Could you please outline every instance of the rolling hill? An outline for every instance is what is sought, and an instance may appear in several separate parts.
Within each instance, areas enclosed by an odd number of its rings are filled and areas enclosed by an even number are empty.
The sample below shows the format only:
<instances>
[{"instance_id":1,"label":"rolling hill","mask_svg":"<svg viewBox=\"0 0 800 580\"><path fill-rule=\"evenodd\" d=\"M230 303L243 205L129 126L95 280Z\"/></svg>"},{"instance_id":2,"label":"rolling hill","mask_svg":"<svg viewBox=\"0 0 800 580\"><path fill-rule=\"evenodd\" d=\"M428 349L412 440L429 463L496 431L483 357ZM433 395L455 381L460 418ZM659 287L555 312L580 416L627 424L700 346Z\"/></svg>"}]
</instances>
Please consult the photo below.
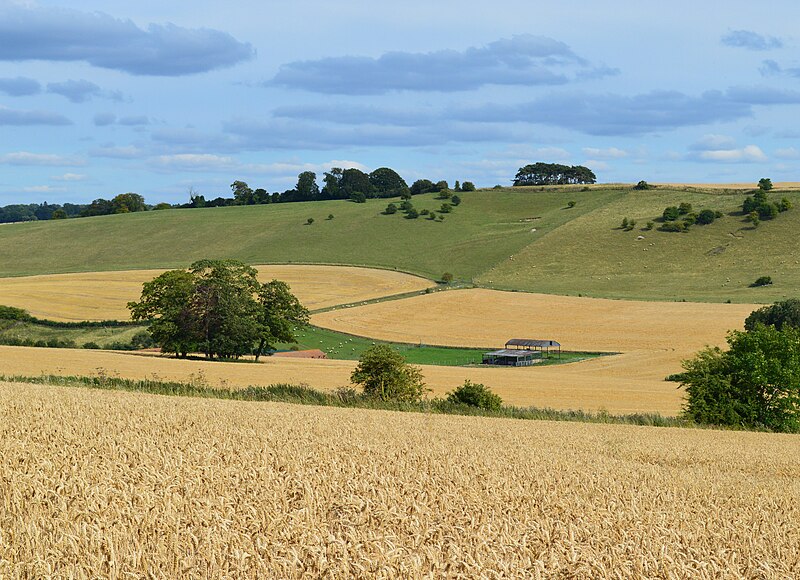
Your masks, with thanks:
<instances>
[{"instance_id":1,"label":"rolling hill","mask_svg":"<svg viewBox=\"0 0 800 580\"><path fill-rule=\"evenodd\" d=\"M800 261L788 250L795 245L795 232L800 231L800 210L791 210L753 229L738 212L745 194L732 190L700 190L663 187L648 191L634 191L628 186L599 186L587 190L567 188L544 191L539 188L494 189L460 194L463 202L441 222L381 214L389 200L369 200L364 204L340 201L186 210L172 210L68 220L11 224L0 227L0 276L147 268L183 267L200 258L236 258L253 264L276 263L355 264L406 271L434 279L449 271L458 280L492 288L613 298L705 301L768 302L791 295L800 282ZM643 230L647 222L655 220L666 206L683 202L723 212L723 217L709 226L694 226L687 234ZM437 211L442 201L428 194L413 199L416 208ZM761 275L772 276L774 285L752 289L748 285ZM786 196L798 205L800 193L780 191L771 195L775 198ZM631 232L618 228L625 216L638 222Z\"/></svg>"}]
</instances>

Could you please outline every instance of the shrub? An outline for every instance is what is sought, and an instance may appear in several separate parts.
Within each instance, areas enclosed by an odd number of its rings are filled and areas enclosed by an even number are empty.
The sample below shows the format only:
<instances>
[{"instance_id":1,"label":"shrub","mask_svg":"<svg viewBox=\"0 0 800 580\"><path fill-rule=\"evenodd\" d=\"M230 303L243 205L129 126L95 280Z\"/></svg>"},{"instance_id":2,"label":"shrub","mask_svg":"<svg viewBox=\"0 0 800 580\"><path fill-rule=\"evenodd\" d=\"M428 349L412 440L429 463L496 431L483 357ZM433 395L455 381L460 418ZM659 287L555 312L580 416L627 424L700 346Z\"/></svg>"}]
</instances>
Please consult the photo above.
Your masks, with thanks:
<instances>
[{"instance_id":1,"label":"shrub","mask_svg":"<svg viewBox=\"0 0 800 580\"><path fill-rule=\"evenodd\" d=\"M688 228L685 222L672 221L668 221L663 224L659 227L659 230L665 232L685 232Z\"/></svg>"},{"instance_id":2,"label":"shrub","mask_svg":"<svg viewBox=\"0 0 800 580\"><path fill-rule=\"evenodd\" d=\"M333 214L329 214L327 218L327 220L332 220L334 219L334 215Z\"/></svg>"},{"instance_id":3,"label":"shrub","mask_svg":"<svg viewBox=\"0 0 800 580\"><path fill-rule=\"evenodd\" d=\"M403 200L400 205L400 209L403 211L408 211L412 209L413 209L413 205L411 201L409 200Z\"/></svg>"},{"instance_id":4,"label":"shrub","mask_svg":"<svg viewBox=\"0 0 800 580\"><path fill-rule=\"evenodd\" d=\"M665 208L662 214L662 218L666 221L673 221L678 219L680 215L679 207L675 206L670 206Z\"/></svg>"},{"instance_id":5,"label":"shrub","mask_svg":"<svg viewBox=\"0 0 800 580\"><path fill-rule=\"evenodd\" d=\"M655 225L656 224L652 221L648 221L644 229L648 231L653 229Z\"/></svg>"},{"instance_id":6,"label":"shrub","mask_svg":"<svg viewBox=\"0 0 800 580\"><path fill-rule=\"evenodd\" d=\"M775 218L779 212L778 206L775 203L769 202L762 204L758 206L757 210L760 219L765 220L769 220Z\"/></svg>"},{"instance_id":7,"label":"shrub","mask_svg":"<svg viewBox=\"0 0 800 580\"><path fill-rule=\"evenodd\" d=\"M465 405L491 411L498 411L502 409L503 403L502 398L484 385L479 383L473 383L467 379L464 384L458 387L447 395L447 401L451 403Z\"/></svg>"},{"instance_id":8,"label":"shrub","mask_svg":"<svg viewBox=\"0 0 800 580\"><path fill-rule=\"evenodd\" d=\"M752 223L753 227L757 227L760 223L760 220L759 215L757 211L753 211L748 214L748 216L747 220L751 223Z\"/></svg>"},{"instance_id":9,"label":"shrub","mask_svg":"<svg viewBox=\"0 0 800 580\"><path fill-rule=\"evenodd\" d=\"M358 365L351 375L351 382L362 385L364 394L385 401L401 401L416 402L420 401L425 391L425 387L420 370L414 366L407 364L404 357L389 345L381 344L370 347L361 354Z\"/></svg>"},{"instance_id":10,"label":"shrub","mask_svg":"<svg viewBox=\"0 0 800 580\"><path fill-rule=\"evenodd\" d=\"M753 287L758 287L765 286L773 284L771 276L761 276L754 281L750 286Z\"/></svg>"},{"instance_id":11,"label":"shrub","mask_svg":"<svg viewBox=\"0 0 800 580\"><path fill-rule=\"evenodd\" d=\"M700 211L695 220L697 224L702 225L707 225L712 223L716 219L716 215L714 211L709 209L705 209Z\"/></svg>"},{"instance_id":12,"label":"shrub","mask_svg":"<svg viewBox=\"0 0 800 580\"><path fill-rule=\"evenodd\" d=\"M100 346L95 342L92 341L84 343L82 348L87 349L100 349Z\"/></svg>"},{"instance_id":13,"label":"shrub","mask_svg":"<svg viewBox=\"0 0 800 580\"><path fill-rule=\"evenodd\" d=\"M430 210L426 209L423 209L419 211L419 215L421 215L426 216L430 214Z\"/></svg>"},{"instance_id":14,"label":"shrub","mask_svg":"<svg viewBox=\"0 0 800 580\"><path fill-rule=\"evenodd\" d=\"M629 228L629 221L627 217L624 217L621 223L621 229L626 230L630 229Z\"/></svg>"},{"instance_id":15,"label":"shrub","mask_svg":"<svg viewBox=\"0 0 800 580\"><path fill-rule=\"evenodd\" d=\"M460 205L461 202L461 198L457 195L453 195L450 201L450 202L453 206L457 206Z\"/></svg>"},{"instance_id":16,"label":"shrub","mask_svg":"<svg viewBox=\"0 0 800 580\"><path fill-rule=\"evenodd\" d=\"M366 195L362 192L353 192L350 196L350 200L356 203L366 203Z\"/></svg>"},{"instance_id":17,"label":"shrub","mask_svg":"<svg viewBox=\"0 0 800 580\"><path fill-rule=\"evenodd\" d=\"M446 272L442 274L441 279L442 282L448 284L452 282L453 278L453 274L449 272Z\"/></svg>"},{"instance_id":18,"label":"shrub","mask_svg":"<svg viewBox=\"0 0 800 580\"><path fill-rule=\"evenodd\" d=\"M762 191L770 191L773 187L773 185L770 178L761 178L758 183L758 188Z\"/></svg>"},{"instance_id":19,"label":"shrub","mask_svg":"<svg viewBox=\"0 0 800 580\"><path fill-rule=\"evenodd\" d=\"M416 209L412 207L406 212L406 216L404 216L408 219L416 219L419 217L419 213Z\"/></svg>"},{"instance_id":20,"label":"shrub","mask_svg":"<svg viewBox=\"0 0 800 580\"><path fill-rule=\"evenodd\" d=\"M697 214L693 213L689 213L684 216L683 222L688 226L694 225L696 222L697 218Z\"/></svg>"},{"instance_id":21,"label":"shrub","mask_svg":"<svg viewBox=\"0 0 800 580\"><path fill-rule=\"evenodd\" d=\"M440 208L439 211L441 213L450 213L452 209L452 205L448 203L443 203Z\"/></svg>"},{"instance_id":22,"label":"shrub","mask_svg":"<svg viewBox=\"0 0 800 580\"><path fill-rule=\"evenodd\" d=\"M686 202L681 202L678 207L678 211L680 215L684 215L688 214L693 211L692 210L692 206L690 203Z\"/></svg>"},{"instance_id":23,"label":"shrub","mask_svg":"<svg viewBox=\"0 0 800 580\"><path fill-rule=\"evenodd\" d=\"M784 196L778 204L778 211L783 212L787 211L793 207L793 206L792 202L787 198L785 197Z\"/></svg>"},{"instance_id":24,"label":"shrub","mask_svg":"<svg viewBox=\"0 0 800 580\"><path fill-rule=\"evenodd\" d=\"M475 191L476 189L475 184L469 181L464 181L461 187L461 191L464 192L468 192Z\"/></svg>"},{"instance_id":25,"label":"shrub","mask_svg":"<svg viewBox=\"0 0 800 580\"><path fill-rule=\"evenodd\" d=\"M310 217L309 217L306 222L307 225L310 225L314 223L314 218Z\"/></svg>"},{"instance_id":26,"label":"shrub","mask_svg":"<svg viewBox=\"0 0 800 580\"><path fill-rule=\"evenodd\" d=\"M635 190L647 190L651 189L652 186L645 181L641 180L632 188Z\"/></svg>"},{"instance_id":27,"label":"shrub","mask_svg":"<svg viewBox=\"0 0 800 580\"><path fill-rule=\"evenodd\" d=\"M800 300L796 299L789 299L777 302L771 305L763 307L752 312L745 321L744 326L745 330L753 330L759 324L773 326L779 330L786 326L800 327Z\"/></svg>"},{"instance_id":28,"label":"shrub","mask_svg":"<svg viewBox=\"0 0 800 580\"><path fill-rule=\"evenodd\" d=\"M567 202L567 208L574 208L576 205L576 201L572 200L571 200Z\"/></svg>"},{"instance_id":29,"label":"shrub","mask_svg":"<svg viewBox=\"0 0 800 580\"><path fill-rule=\"evenodd\" d=\"M449 190L445 189L440 191L438 195L437 194L436 199L450 199L453 195L453 193Z\"/></svg>"},{"instance_id":30,"label":"shrub","mask_svg":"<svg viewBox=\"0 0 800 580\"><path fill-rule=\"evenodd\" d=\"M386 215L389 215L397 213L398 209L396 205L393 203L389 203L383 213Z\"/></svg>"}]
</instances>

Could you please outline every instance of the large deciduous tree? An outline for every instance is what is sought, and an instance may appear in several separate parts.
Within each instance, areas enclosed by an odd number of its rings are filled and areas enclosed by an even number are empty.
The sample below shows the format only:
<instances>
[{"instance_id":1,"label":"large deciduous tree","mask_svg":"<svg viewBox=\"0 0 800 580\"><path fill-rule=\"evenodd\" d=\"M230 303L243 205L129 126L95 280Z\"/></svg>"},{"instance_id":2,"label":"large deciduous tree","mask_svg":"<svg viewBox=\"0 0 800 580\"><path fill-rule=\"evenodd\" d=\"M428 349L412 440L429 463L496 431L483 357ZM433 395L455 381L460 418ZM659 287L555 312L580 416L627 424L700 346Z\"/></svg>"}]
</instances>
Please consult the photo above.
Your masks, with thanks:
<instances>
[{"instance_id":1,"label":"large deciduous tree","mask_svg":"<svg viewBox=\"0 0 800 580\"><path fill-rule=\"evenodd\" d=\"M405 192L409 191L408 185L405 181L397 172L390 168L386 167L382 167L375 170L369 174L369 179L377 197L384 198L400 196Z\"/></svg>"},{"instance_id":2,"label":"large deciduous tree","mask_svg":"<svg viewBox=\"0 0 800 580\"><path fill-rule=\"evenodd\" d=\"M368 349L362 353L358 365L351 375L351 382L362 385L365 394L382 400L390 400L414 402L419 401L425 392L425 387L420 369L408 364L400 353L388 345L380 344Z\"/></svg>"},{"instance_id":3,"label":"large deciduous tree","mask_svg":"<svg viewBox=\"0 0 800 580\"><path fill-rule=\"evenodd\" d=\"M592 184L596 182L596 176L589 168L579 165L571 166L549 163L537 162L520 168L514 179L514 186L535 185Z\"/></svg>"},{"instance_id":4,"label":"large deciduous tree","mask_svg":"<svg viewBox=\"0 0 800 580\"><path fill-rule=\"evenodd\" d=\"M295 342L293 328L308 321L308 312L299 302L285 283L274 280L264 285L258 282L256 269L234 260L203 260L193 263L188 270L171 270L144 284L140 301L128 303L132 319L148 321L150 333L164 351L184 358L191 352L202 352L208 357L236 358L253 353L257 358L278 342Z\"/></svg>"}]
</instances>

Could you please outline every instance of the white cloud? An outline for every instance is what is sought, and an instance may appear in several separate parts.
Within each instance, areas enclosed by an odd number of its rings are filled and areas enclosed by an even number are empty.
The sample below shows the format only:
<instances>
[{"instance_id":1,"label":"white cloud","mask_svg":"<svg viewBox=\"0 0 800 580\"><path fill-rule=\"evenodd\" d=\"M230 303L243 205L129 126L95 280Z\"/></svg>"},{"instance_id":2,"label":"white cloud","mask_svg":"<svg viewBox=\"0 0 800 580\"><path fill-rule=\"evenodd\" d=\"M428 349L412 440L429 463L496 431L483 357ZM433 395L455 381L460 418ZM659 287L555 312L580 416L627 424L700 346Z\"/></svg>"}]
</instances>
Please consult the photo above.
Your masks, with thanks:
<instances>
[{"instance_id":1,"label":"white cloud","mask_svg":"<svg viewBox=\"0 0 800 580\"><path fill-rule=\"evenodd\" d=\"M782 148L775 151L775 157L782 159L790 159L788 160L796 159L800 159L800 150L794 147L789 147L787 148Z\"/></svg>"},{"instance_id":2,"label":"white cloud","mask_svg":"<svg viewBox=\"0 0 800 580\"><path fill-rule=\"evenodd\" d=\"M585 155L597 159L617 159L627 157L628 153L624 150L615 147L605 148L606 149L587 147L582 150Z\"/></svg>"},{"instance_id":3,"label":"white cloud","mask_svg":"<svg viewBox=\"0 0 800 580\"><path fill-rule=\"evenodd\" d=\"M40 185L36 186L28 186L23 188L23 191L30 193L49 193L62 192L66 190L61 187L54 187L47 185Z\"/></svg>"},{"instance_id":4,"label":"white cloud","mask_svg":"<svg viewBox=\"0 0 800 580\"><path fill-rule=\"evenodd\" d=\"M53 176L50 178L54 181L67 182L72 182L85 181L88 177L84 174L67 173L57 176Z\"/></svg>"},{"instance_id":5,"label":"white cloud","mask_svg":"<svg viewBox=\"0 0 800 580\"><path fill-rule=\"evenodd\" d=\"M52 154L43 154L21 151L0 155L0 164L11 165L54 166L78 166L86 164L82 160L72 157L68 157Z\"/></svg>"},{"instance_id":6,"label":"white cloud","mask_svg":"<svg viewBox=\"0 0 800 580\"><path fill-rule=\"evenodd\" d=\"M588 159L582 164L594 171L607 171L611 169L611 168L607 162L595 159Z\"/></svg>"},{"instance_id":7,"label":"white cloud","mask_svg":"<svg viewBox=\"0 0 800 580\"><path fill-rule=\"evenodd\" d=\"M725 149L702 151L697 154L697 158L703 161L707 161L729 163L737 163L762 162L767 160L767 157L761 149L755 145L749 145L742 148L732 149Z\"/></svg>"},{"instance_id":8,"label":"white cloud","mask_svg":"<svg viewBox=\"0 0 800 580\"><path fill-rule=\"evenodd\" d=\"M736 145L735 139L729 136L717 134L707 134L690 146L691 150L704 151L708 151L727 150L734 149Z\"/></svg>"}]
</instances>

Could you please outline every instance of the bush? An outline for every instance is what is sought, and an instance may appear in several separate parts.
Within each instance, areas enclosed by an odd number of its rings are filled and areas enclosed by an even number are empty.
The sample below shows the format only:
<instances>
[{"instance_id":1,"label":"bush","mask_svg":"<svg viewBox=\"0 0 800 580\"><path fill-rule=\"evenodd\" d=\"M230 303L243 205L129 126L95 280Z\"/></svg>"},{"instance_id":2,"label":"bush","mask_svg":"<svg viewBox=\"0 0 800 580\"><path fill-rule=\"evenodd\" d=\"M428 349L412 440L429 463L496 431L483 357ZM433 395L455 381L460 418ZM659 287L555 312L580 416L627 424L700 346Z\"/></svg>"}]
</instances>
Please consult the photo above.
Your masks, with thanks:
<instances>
[{"instance_id":1,"label":"bush","mask_svg":"<svg viewBox=\"0 0 800 580\"><path fill-rule=\"evenodd\" d=\"M314 223L314 218L310 217L309 217L306 222L307 225L310 225Z\"/></svg>"},{"instance_id":2,"label":"bush","mask_svg":"<svg viewBox=\"0 0 800 580\"><path fill-rule=\"evenodd\" d=\"M453 206L457 206L460 205L461 202L461 198L457 195L453 195L450 201L450 202Z\"/></svg>"},{"instance_id":3,"label":"bush","mask_svg":"<svg viewBox=\"0 0 800 580\"><path fill-rule=\"evenodd\" d=\"M419 216L419 212L413 207L408 210L407 209L406 216L404 216L408 219L417 219Z\"/></svg>"},{"instance_id":4,"label":"bush","mask_svg":"<svg viewBox=\"0 0 800 580\"><path fill-rule=\"evenodd\" d=\"M780 330L771 326L757 325L755 329L746 332L732 331L727 338L729 350L724 352L718 348L707 348L699 352L694 358L683 362L685 372L677 377L687 392L684 408L684 417L700 423L772 430L784 432L800 432L800 329L788 325Z\"/></svg>"},{"instance_id":5,"label":"bush","mask_svg":"<svg viewBox=\"0 0 800 580\"><path fill-rule=\"evenodd\" d=\"M441 213L450 213L452 209L452 205L449 203L443 203L440 208L439 211Z\"/></svg>"},{"instance_id":6,"label":"bush","mask_svg":"<svg viewBox=\"0 0 800 580\"><path fill-rule=\"evenodd\" d=\"M662 214L663 220L668 221L673 221L678 219L680 215L679 207L675 206L670 206L665 208Z\"/></svg>"},{"instance_id":7,"label":"bush","mask_svg":"<svg viewBox=\"0 0 800 580\"><path fill-rule=\"evenodd\" d=\"M449 272L446 272L442 274L441 279L442 282L448 284L452 282L453 278L453 274Z\"/></svg>"},{"instance_id":8,"label":"bush","mask_svg":"<svg viewBox=\"0 0 800 580\"><path fill-rule=\"evenodd\" d=\"M449 190L445 189L440 191L438 195L437 194L436 199L450 199L453 195L453 193Z\"/></svg>"},{"instance_id":9,"label":"bush","mask_svg":"<svg viewBox=\"0 0 800 580\"><path fill-rule=\"evenodd\" d=\"M648 221L644 229L648 231L653 229L655 225L655 222L651 221Z\"/></svg>"},{"instance_id":10,"label":"bush","mask_svg":"<svg viewBox=\"0 0 800 580\"><path fill-rule=\"evenodd\" d=\"M712 223L716 219L716 215L714 211L709 209L705 209L700 211L696 218L696 223L700 225L707 225Z\"/></svg>"},{"instance_id":11,"label":"bush","mask_svg":"<svg viewBox=\"0 0 800 580\"><path fill-rule=\"evenodd\" d=\"M684 215L688 214L693 211L692 210L692 206L691 204L686 202L681 202L678 207L678 211L680 215Z\"/></svg>"},{"instance_id":12,"label":"bush","mask_svg":"<svg viewBox=\"0 0 800 580\"><path fill-rule=\"evenodd\" d=\"M757 210L759 215L759 218L763 220L769 220L774 218L778 215L779 211L778 206L774 203L768 202L758 206Z\"/></svg>"},{"instance_id":13,"label":"bush","mask_svg":"<svg viewBox=\"0 0 800 580\"><path fill-rule=\"evenodd\" d=\"M87 349L100 349L100 346L95 342L92 341L84 343L82 348Z\"/></svg>"},{"instance_id":14,"label":"bush","mask_svg":"<svg viewBox=\"0 0 800 580\"><path fill-rule=\"evenodd\" d=\"M353 192L350 196L350 200L356 203L366 203L366 195L362 192Z\"/></svg>"},{"instance_id":15,"label":"bush","mask_svg":"<svg viewBox=\"0 0 800 580\"><path fill-rule=\"evenodd\" d=\"M329 214L327 218L327 220L332 220L334 219L334 215L333 214Z\"/></svg>"},{"instance_id":16,"label":"bush","mask_svg":"<svg viewBox=\"0 0 800 580\"><path fill-rule=\"evenodd\" d=\"M386 215L391 215L397 213L398 209L396 205L393 203L389 203L383 213Z\"/></svg>"},{"instance_id":17,"label":"bush","mask_svg":"<svg viewBox=\"0 0 800 580\"><path fill-rule=\"evenodd\" d=\"M745 330L754 330L758 324L773 326L779 330L786 326L800 327L800 300L796 299L787 299L789 300L780 301L768 306L763 307L752 312L745 321L744 326Z\"/></svg>"},{"instance_id":18,"label":"bush","mask_svg":"<svg viewBox=\"0 0 800 580\"><path fill-rule=\"evenodd\" d=\"M688 228L685 222L672 221L668 221L663 224L659 227L659 230L665 232L686 232Z\"/></svg>"},{"instance_id":19,"label":"bush","mask_svg":"<svg viewBox=\"0 0 800 580\"><path fill-rule=\"evenodd\" d=\"M419 211L419 215L424 216L426 216L430 214L430 210L426 209L423 209Z\"/></svg>"},{"instance_id":20,"label":"bush","mask_svg":"<svg viewBox=\"0 0 800 580\"><path fill-rule=\"evenodd\" d=\"M567 208L574 208L576 205L576 201L572 200L571 200L567 202Z\"/></svg>"},{"instance_id":21,"label":"bush","mask_svg":"<svg viewBox=\"0 0 800 580\"><path fill-rule=\"evenodd\" d=\"M351 375L351 382L362 385L364 394L385 401L399 401L416 402L420 401L425 391L422 374L417 367L407 364L404 357L389 345L381 344L370 347L361 354L358 365Z\"/></svg>"},{"instance_id":22,"label":"bush","mask_svg":"<svg viewBox=\"0 0 800 580\"><path fill-rule=\"evenodd\" d=\"M475 184L469 181L465 181L462 185L461 187L461 191L464 192L471 192L476 190Z\"/></svg>"},{"instance_id":23,"label":"bush","mask_svg":"<svg viewBox=\"0 0 800 580\"><path fill-rule=\"evenodd\" d=\"M687 227L695 224L697 219L697 214L693 213L689 213L684 216L683 222L686 224Z\"/></svg>"},{"instance_id":24,"label":"bush","mask_svg":"<svg viewBox=\"0 0 800 580\"><path fill-rule=\"evenodd\" d=\"M773 284L771 276L761 276L754 281L750 286L753 287L758 287L765 286Z\"/></svg>"},{"instance_id":25,"label":"bush","mask_svg":"<svg viewBox=\"0 0 800 580\"><path fill-rule=\"evenodd\" d=\"M651 189L652 186L645 181L641 180L632 188L635 190L647 190Z\"/></svg>"},{"instance_id":26,"label":"bush","mask_svg":"<svg viewBox=\"0 0 800 580\"><path fill-rule=\"evenodd\" d=\"M448 394L446 400L451 403L465 405L491 411L498 411L502 409L503 402L500 396L492 392L489 388L482 384L478 383L473 383L467 379L464 384Z\"/></svg>"},{"instance_id":27,"label":"bush","mask_svg":"<svg viewBox=\"0 0 800 580\"><path fill-rule=\"evenodd\" d=\"M778 204L778 211L783 212L787 211L793 207L793 206L792 202L787 198L785 197L784 196Z\"/></svg>"},{"instance_id":28,"label":"bush","mask_svg":"<svg viewBox=\"0 0 800 580\"><path fill-rule=\"evenodd\" d=\"M758 188L762 191L770 191L773 187L773 185L770 178L763 178L759 180L758 184Z\"/></svg>"}]
</instances>

